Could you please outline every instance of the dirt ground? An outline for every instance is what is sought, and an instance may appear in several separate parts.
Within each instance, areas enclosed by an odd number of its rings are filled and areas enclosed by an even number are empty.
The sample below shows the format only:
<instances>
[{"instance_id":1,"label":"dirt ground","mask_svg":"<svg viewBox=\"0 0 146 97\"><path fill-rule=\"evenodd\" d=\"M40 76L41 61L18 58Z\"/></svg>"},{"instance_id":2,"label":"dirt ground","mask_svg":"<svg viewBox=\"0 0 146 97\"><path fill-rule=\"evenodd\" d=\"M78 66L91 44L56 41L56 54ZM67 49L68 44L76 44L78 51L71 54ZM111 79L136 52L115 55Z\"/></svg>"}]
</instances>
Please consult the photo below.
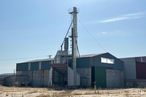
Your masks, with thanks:
<instances>
[{"instance_id":1,"label":"dirt ground","mask_svg":"<svg viewBox=\"0 0 146 97\"><path fill-rule=\"evenodd\" d=\"M96 91L92 89L85 89L69 90L56 90L45 88L28 88L12 87L8 87L0 86L0 97L146 97L146 88L137 88L121 89L113 89L107 90L97 89Z\"/></svg>"}]
</instances>

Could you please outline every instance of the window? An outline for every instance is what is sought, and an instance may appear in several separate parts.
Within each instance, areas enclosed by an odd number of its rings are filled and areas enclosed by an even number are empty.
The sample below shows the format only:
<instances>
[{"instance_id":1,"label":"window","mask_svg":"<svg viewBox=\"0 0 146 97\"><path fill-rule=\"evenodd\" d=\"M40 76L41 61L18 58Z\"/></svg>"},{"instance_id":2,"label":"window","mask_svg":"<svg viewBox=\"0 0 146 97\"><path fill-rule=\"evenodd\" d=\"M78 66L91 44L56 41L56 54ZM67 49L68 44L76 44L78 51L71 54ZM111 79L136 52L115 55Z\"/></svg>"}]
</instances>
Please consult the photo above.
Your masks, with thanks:
<instances>
[{"instance_id":1,"label":"window","mask_svg":"<svg viewBox=\"0 0 146 97\"><path fill-rule=\"evenodd\" d=\"M105 58L101 57L101 63L114 64L114 59Z\"/></svg>"}]
</instances>

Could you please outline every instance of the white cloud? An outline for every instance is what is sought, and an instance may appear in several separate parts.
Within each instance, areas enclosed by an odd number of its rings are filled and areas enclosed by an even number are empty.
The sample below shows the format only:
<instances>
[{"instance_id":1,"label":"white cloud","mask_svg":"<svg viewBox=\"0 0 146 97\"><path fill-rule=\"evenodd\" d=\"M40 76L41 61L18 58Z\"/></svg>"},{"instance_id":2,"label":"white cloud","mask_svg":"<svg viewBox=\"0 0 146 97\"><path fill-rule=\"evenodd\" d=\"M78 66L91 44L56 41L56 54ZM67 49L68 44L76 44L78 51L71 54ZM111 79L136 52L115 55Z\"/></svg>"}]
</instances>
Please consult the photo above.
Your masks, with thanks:
<instances>
[{"instance_id":1,"label":"white cloud","mask_svg":"<svg viewBox=\"0 0 146 97\"><path fill-rule=\"evenodd\" d=\"M130 36L134 33L128 32L127 34L127 31L123 30L121 30L117 29L117 30L103 31L100 32L100 31L95 34L99 37L125 37Z\"/></svg>"},{"instance_id":2,"label":"white cloud","mask_svg":"<svg viewBox=\"0 0 146 97\"><path fill-rule=\"evenodd\" d=\"M98 6L103 6L103 4L106 5L104 4L113 3L121 3L126 2L127 3L133 0L69 0L70 3L71 1L74 6L82 6L89 5L87 6L94 4L96 4Z\"/></svg>"},{"instance_id":3,"label":"white cloud","mask_svg":"<svg viewBox=\"0 0 146 97\"><path fill-rule=\"evenodd\" d=\"M108 32L101 32L102 35L104 35L108 34Z\"/></svg>"},{"instance_id":4,"label":"white cloud","mask_svg":"<svg viewBox=\"0 0 146 97\"><path fill-rule=\"evenodd\" d=\"M99 23L107 23L121 21L125 20L138 19L144 17L144 14L146 13L142 12L136 12L138 13L134 13L126 14L116 17L103 20L99 21Z\"/></svg>"}]
</instances>

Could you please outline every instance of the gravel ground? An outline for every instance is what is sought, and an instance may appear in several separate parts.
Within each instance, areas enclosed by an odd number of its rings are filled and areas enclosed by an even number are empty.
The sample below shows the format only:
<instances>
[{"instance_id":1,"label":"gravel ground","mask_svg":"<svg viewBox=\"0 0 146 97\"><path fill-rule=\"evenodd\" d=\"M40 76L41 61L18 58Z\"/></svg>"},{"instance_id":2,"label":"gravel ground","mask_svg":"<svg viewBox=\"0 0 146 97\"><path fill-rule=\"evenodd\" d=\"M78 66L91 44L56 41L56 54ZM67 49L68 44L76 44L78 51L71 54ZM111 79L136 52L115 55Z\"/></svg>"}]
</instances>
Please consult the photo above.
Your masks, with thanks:
<instances>
[{"instance_id":1,"label":"gravel ground","mask_svg":"<svg viewBox=\"0 0 146 97\"><path fill-rule=\"evenodd\" d=\"M146 88L137 88L121 89L117 89L105 90L97 89L96 91L91 89L86 89L70 90L56 90L44 88L28 88L12 87L6 87L0 86L0 97L146 97Z\"/></svg>"}]
</instances>

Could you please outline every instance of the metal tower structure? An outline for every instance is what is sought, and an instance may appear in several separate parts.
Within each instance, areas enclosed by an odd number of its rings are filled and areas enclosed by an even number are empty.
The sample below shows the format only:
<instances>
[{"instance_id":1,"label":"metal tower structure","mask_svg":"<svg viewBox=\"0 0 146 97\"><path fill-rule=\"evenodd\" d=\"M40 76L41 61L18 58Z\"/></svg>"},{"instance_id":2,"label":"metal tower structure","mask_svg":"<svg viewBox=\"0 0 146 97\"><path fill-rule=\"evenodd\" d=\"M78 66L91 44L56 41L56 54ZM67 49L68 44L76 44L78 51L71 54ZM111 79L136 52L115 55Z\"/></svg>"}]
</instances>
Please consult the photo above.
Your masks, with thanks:
<instances>
[{"instance_id":1,"label":"metal tower structure","mask_svg":"<svg viewBox=\"0 0 146 97\"><path fill-rule=\"evenodd\" d=\"M78 12L76 7L73 7L73 11L69 13L72 14L73 19L72 22L73 23L72 26L72 37L71 35L72 39L72 62L74 74L74 84L76 87L77 83L76 80L77 82L77 74L76 65L77 51L78 47L77 42L78 33L77 35L77 16Z\"/></svg>"}]
</instances>

